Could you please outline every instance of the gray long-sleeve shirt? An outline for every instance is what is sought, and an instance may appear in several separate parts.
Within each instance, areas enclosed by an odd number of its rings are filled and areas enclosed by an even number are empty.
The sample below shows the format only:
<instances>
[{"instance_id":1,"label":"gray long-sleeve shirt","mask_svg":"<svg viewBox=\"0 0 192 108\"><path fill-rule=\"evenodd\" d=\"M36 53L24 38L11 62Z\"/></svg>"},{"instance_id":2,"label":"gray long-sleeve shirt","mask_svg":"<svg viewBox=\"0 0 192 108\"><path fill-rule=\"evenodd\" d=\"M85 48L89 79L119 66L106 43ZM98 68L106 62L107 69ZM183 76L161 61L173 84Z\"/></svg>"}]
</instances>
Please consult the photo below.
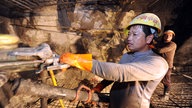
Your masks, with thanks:
<instances>
[{"instance_id":1,"label":"gray long-sleeve shirt","mask_svg":"<svg viewBox=\"0 0 192 108\"><path fill-rule=\"evenodd\" d=\"M101 62L94 60L93 61L93 65L92 72L97 75L107 80L110 80L115 81L112 88L111 87L110 98L110 107L113 108L149 108L150 103L150 99L155 89L166 73L168 69L168 65L166 61L161 57L149 50L150 51L132 53L123 55L120 61L120 64L105 62Z\"/></svg>"}]
</instances>

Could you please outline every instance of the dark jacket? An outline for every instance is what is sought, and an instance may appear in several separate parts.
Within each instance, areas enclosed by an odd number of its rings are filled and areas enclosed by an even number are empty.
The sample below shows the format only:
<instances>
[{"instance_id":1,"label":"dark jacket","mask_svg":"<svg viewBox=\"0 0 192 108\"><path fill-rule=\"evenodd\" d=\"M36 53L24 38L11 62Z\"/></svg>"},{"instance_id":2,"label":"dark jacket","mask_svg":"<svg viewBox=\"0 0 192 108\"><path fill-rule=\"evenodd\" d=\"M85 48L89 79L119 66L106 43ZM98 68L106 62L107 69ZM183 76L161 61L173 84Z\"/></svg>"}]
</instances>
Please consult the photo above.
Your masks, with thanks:
<instances>
[{"instance_id":1,"label":"dark jacket","mask_svg":"<svg viewBox=\"0 0 192 108\"><path fill-rule=\"evenodd\" d=\"M169 68L173 68L174 57L177 46L174 42L170 41L172 42L166 43L162 43L161 42L162 46L158 45L160 46L156 46L157 52L161 54L163 58L165 58L168 63L169 67Z\"/></svg>"}]
</instances>

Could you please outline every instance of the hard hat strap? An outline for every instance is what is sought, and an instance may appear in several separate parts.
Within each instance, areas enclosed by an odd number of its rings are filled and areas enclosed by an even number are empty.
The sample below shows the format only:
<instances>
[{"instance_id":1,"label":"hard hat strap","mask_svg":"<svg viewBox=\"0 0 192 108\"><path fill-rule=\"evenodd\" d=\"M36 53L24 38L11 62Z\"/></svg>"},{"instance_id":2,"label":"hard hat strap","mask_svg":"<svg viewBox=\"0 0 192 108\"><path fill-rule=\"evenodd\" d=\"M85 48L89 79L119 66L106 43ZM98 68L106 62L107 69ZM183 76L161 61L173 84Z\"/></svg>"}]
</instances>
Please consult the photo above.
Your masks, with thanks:
<instances>
[{"instance_id":1,"label":"hard hat strap","mask_svg":"<svg viewBox=\"0 0 192 108\"><path fill-rule=\"evenodd\" d=\"M158 37L158 33L157 32L154 28L150 28L151 33L155 36L153 37L156 38Z\"/></svg>"}]
</instances>

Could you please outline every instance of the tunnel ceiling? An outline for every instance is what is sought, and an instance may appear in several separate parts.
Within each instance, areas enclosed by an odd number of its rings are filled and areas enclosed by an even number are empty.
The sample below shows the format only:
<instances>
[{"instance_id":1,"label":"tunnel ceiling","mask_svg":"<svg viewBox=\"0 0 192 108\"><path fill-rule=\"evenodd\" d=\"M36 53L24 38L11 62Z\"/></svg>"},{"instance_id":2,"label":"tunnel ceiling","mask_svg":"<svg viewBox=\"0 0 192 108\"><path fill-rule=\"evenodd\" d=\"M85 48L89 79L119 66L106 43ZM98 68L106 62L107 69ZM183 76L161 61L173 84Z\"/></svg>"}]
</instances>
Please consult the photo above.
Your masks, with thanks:
<instances>
[{"instance_id":1,"label":"tunnel ceiling","mask_svg":"<svg viewBox=\"0 0 192 108\"><path fill-rule=\"evenodd\" d=\"M53 5L68 5L73 6L77 3L80 3L88 5L95 5L99 4L104 5L118 5L119 3L119 1L117 0L0 0L0 16L4 16L10 18L20 17L24 17L28 15L28 13L33 12L33 10L41 7ZM73 5L71 5L72 3ZM69 6L68 8L70 8Z\"/></svg>"},{"instance_id":2,"label":"tunnel ceiling","mask_svg":"<svg viewBox=\"0 0 192 108\"><path fill-rule=\"evenodd\" d=\"M56 5L57 1L55 0L0 0L0 16L3 16L11 18L14 17L12 18L16 17L20 17L24 16L23 17L30 12L31 12L35 9L41 7L51 5Z\"/></svg>"},{"instance_id":3,"label":"tunnel ceiling","mask_svg":"<svg viewBox=\"0 0 192 108\"><path fill-rule=\"evenodd\" d=\"M110 7L114 7L118 7L121 12L133 10L133 11L141 13L144 12L151 12L155 13L160 17L162 24L162 26L166 28L164 29L168 29L170 28L174 30L175 30L176 34L183 36L177 38L176 41L180 41L180 38L185 39L187 39L191 34L192 36L191 30L192 32L192 20L191 22L192 14L192 9L191 4L192 6L192 0L141 0L0 0L0 16L3 16L9 18L29 17L33 15L37 15L35 13L35 9L42 8L42 7L56 5L59 9L59 7L63 7L67 10L75 7L75 4L78 3L92 7L101 8L105 6ZM116 12L115 8L114 9Z\"/></svg>"},{"instance_id":4,"label":"tunnel ceiling","mask_svg":"<svg viewBox=\"0 0 192 108\"><path fill-rule=\"evenodd\" d=\"M148 11L155 10L153 11L163 10L160 8L164 8L167 6L171 8L177 8L177 7L182 5L183 0L147 0L147 3L146 0L0 0L0 7L1 11L0 12L0 16L3 16L11 18L18 17L25 17L26 15L30 15L27 13L33 12L33 10L44 6L57 5L64 5L68 8L72 8L69 6L74 6L74 4L79 3L85 4L88 5L95 5L99 6L114 5L118 6L121 8L122 8L126 5L130 6L128 7L130 8L122 9L126 11L132 9L135 11ZM169 11L168 9L167 11ZM162 6L164 7L161 7Z\"/></svg>"}]
</instances>

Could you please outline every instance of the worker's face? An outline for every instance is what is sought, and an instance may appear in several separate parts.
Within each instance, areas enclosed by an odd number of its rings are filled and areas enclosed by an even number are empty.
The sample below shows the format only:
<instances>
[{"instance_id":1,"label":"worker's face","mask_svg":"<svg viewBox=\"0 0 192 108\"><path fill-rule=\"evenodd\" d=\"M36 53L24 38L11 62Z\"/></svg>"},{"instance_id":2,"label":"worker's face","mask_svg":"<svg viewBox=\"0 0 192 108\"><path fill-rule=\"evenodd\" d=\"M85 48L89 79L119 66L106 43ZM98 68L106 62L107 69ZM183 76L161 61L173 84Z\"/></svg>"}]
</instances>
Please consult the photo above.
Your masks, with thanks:
<instances>
[{"instance_id":1,"label":"worker's face","mask_svg":"<svg viewBox=\"0 0 192 108\"><path fill-rule=\"evenodd\" d=\"M173 34L169 32L170 33L166 33L164 36L165 43L166 42L170 42L172 40L173 36Z\"/></svg>"},{"instance_id":2,"label":"worker's face","mask_svg":"<svg viewBox=\"0 0 192 108\"><path fill-rule=\"evenodd\" d=\"M144 32L143 33L142 26L140 25L134 25L133 27L132 25L128 34L128 48L133 52L142 52L147 50L148 49L148 45L151 41L153 39L153 35L149 37L148 35L147 38Z\"/></svg>"}]
</instances>

